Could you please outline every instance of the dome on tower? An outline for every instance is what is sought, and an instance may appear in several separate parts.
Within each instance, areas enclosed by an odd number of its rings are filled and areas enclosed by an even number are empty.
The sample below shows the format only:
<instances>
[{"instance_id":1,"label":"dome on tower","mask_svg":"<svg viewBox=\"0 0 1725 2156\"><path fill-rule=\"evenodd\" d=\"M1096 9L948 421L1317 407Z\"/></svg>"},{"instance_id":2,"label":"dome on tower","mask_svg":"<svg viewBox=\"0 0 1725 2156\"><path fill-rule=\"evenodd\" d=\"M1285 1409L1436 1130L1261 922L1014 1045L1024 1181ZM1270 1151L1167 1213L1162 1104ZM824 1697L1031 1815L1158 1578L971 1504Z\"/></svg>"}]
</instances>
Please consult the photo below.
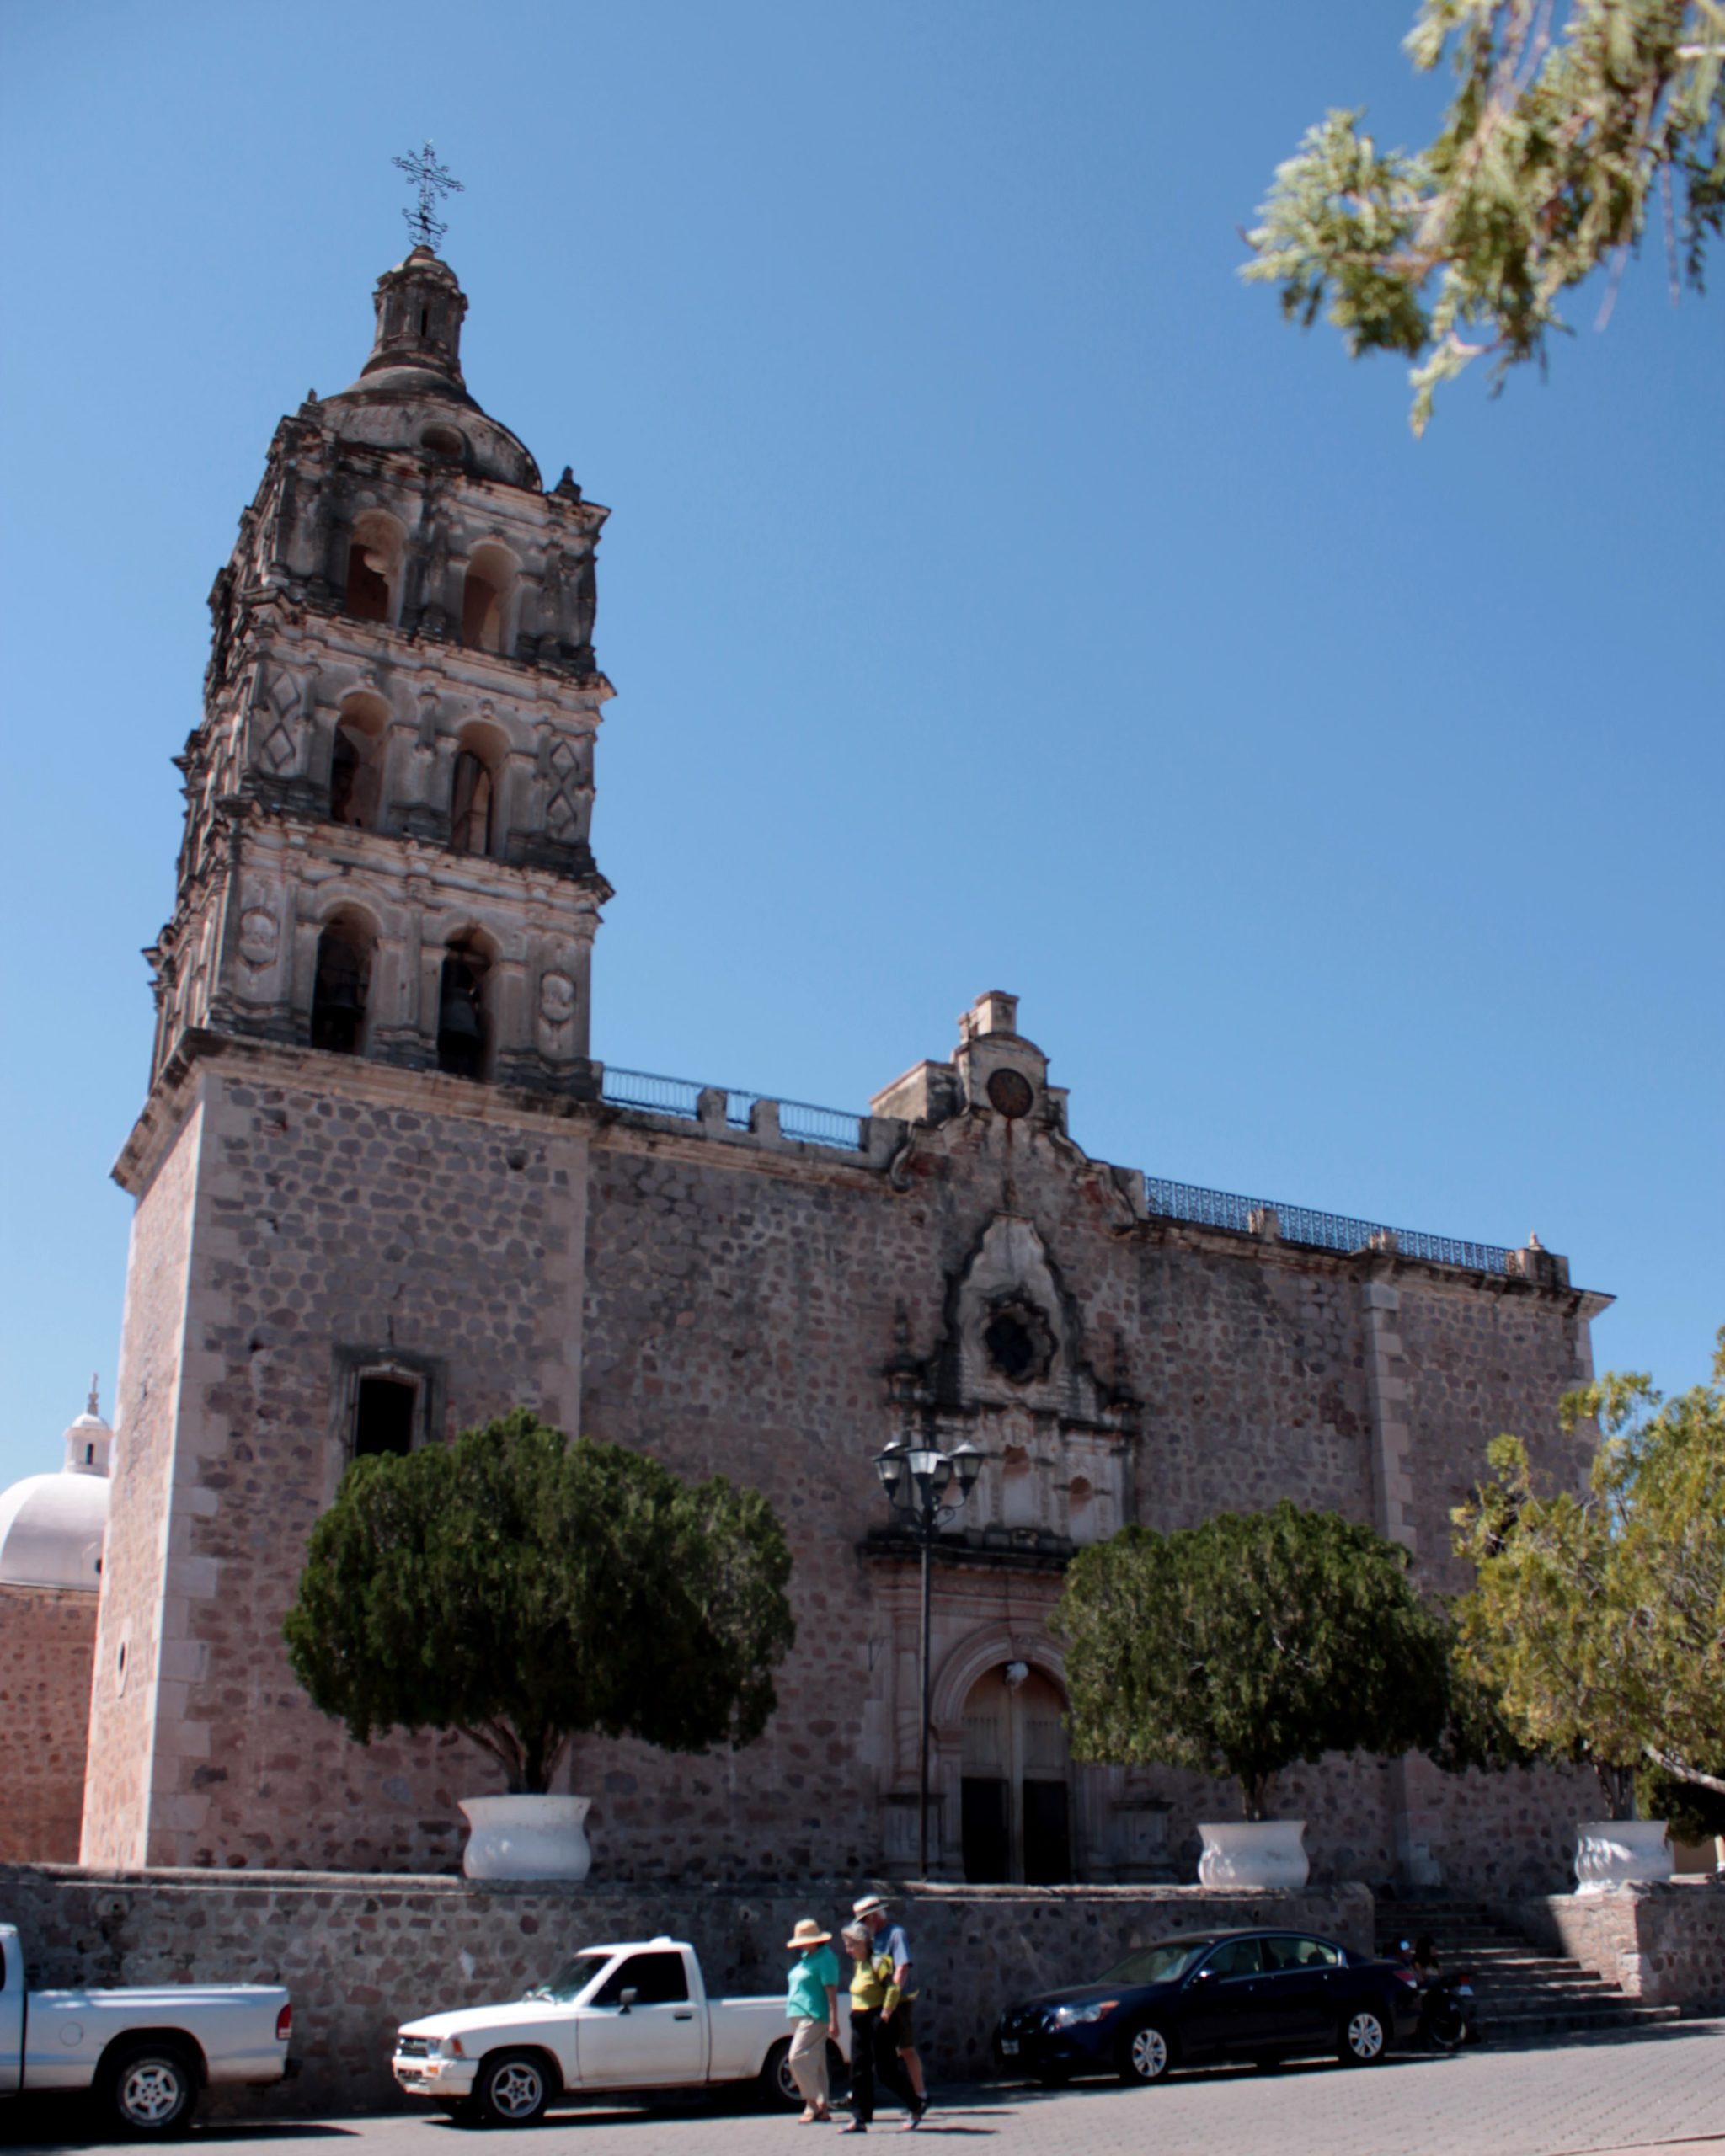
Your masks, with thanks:
<instances>
[{"instance_id":1,"label":"dome on tower","mask_svg":"<svg viewBox=\"0 0 1725 2156\"><path fill-rule=\"evenodd\" d=\"M341 439L387 449L410 449L462 467L474 476L540 490L542 483L536 461L513 433L485 414L467 389L459 363L460 330L468 302L453 272L428 246L417 245L402 262L379 278L374 296L377 324L373 349L358 379L339 395L323 400L320 409Z\"/></svg>"},{"instance_id":2,"label":"dome on tower","mask_svg":"<svg viewBox=\"0 0 1725 2156\"><path fill-rule=\"evenodd\" d=\"M66 1464L59 1473L29 1476L0 1493L0 1584L98 1590L109 1505L109 1465L113 1432L99 1413L93 1386L87 1408L65 1433Z\"/></svg>"}]
</instances>

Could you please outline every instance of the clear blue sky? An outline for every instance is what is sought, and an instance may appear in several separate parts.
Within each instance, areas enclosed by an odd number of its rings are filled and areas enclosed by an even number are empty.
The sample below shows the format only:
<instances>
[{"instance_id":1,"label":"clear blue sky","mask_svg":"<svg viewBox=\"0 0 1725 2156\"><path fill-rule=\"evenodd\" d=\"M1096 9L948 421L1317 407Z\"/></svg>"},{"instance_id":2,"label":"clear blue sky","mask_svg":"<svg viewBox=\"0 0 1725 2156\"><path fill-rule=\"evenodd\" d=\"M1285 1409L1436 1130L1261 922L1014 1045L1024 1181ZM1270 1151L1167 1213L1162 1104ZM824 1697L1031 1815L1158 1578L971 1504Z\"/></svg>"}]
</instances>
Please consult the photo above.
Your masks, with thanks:
<instances>
[{"instance_id":1,"label":"clear blue sky","mask_svg":"<svg viewBox=\"0 0 1725 2156\"><path fill-rule=\"evenodd\" d=\"M392 156L429 136L465 183L445 250L471 294L467 373L481 402L615 511L602 550L598 651L619 691L602 735L595 844L617 892L597 947L595 1050L611 1062L847 1106L953 1039L955 1015L985 988L1015 990L1091 1151L1180 1178L1504 1243L1534 1230L1619 1302L1595 1330L1599 1361L1695 1381L1725 1309L1722 1271L1719 481L1725 465L1725 297L1670 305L1657 250L1630 273L1608 333L1583 332L1495 404L1467 381L1416 446L1399 365L1348 366L1332 333L1296 334L1235 270L1273 168L1329 104L1365 102L1384 137L1423 138L1434 102L1399 54L1404 9L1381 0L1120 5L1104 0L825 0L811 4L59 4L4 17L6 524L0 577L9 755L5 1355L0 1481L51 1465L93 1366L111 1400L130 1206L106 1175L142 1099L151 1017L140 950L170 910L180 807L169 759L197 718L209 590L280 413L353 379L369 345L372 279L406 249Z\"/></svg>"}]
</instances>

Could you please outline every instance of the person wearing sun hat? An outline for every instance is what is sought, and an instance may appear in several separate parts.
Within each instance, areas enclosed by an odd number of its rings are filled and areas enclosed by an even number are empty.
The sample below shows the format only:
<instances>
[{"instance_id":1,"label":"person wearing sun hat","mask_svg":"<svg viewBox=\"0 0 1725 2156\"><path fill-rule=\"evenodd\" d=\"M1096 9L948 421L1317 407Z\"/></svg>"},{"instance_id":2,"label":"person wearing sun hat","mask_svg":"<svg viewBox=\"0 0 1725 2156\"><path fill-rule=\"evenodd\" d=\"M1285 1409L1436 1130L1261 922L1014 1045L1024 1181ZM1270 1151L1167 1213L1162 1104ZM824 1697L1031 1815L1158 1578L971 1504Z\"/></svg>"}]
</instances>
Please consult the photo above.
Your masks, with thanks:
<instances>
[{"instance_id":1,"label":"person wearing sun hat","mask_svg":"<svg viewBox=\"0 0 1725 2156\"><path fill-rule=\"evenodd\" d=\"M890 1969L891 1977L882 2007L879 2032L883 2044L896 2053L896 2064L911 2091L910 2116L905 2124L911 2131L920 2125L929 2106L921 2063L916 2046L913 2006L918 1991L909 1941L902 1924L889 1920L888 1903L878 1892L868 1892L853 1903L853 1918L868 1932L872 1945Z\"/></svg>"},{"instance_id":2,"label":"person wearing sun hat","mask_svg":"<svg viewBox=\"0 0 1725 2156\"><path fill-rule=\"evenodd\" d=\"M788 2063L805 2105L800 2123L823 2122L831 2118L826 2044L838 2041L837 1988L841 1971L830 1946L831 1934L821 1929L815 1919L799 1919L786 1946L799 1956L790 1972L786 2014L794 2025Z\"/></svg>"}]
</instances>

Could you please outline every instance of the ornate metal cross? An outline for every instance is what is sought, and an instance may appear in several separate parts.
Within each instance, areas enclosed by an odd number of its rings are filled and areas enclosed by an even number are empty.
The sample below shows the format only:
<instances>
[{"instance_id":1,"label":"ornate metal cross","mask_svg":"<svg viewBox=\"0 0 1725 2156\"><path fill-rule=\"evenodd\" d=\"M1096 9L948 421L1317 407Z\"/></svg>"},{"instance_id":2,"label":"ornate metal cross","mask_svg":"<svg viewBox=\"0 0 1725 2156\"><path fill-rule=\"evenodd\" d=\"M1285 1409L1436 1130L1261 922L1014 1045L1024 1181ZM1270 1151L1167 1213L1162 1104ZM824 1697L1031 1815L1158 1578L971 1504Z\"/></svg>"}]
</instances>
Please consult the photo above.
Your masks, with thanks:
<instances>
[{"instance_id":1,"label":"ornate metal cross","mask_svg":"<svg viewBox=\"0 0 1725 2156\"><path fill-rule=\"evenodd\" d=\"M446 232L448 225L435 216L441 195L464 191L463 185L436 161L434 144L428 139L415 156L393 157L393 162L418 189L417 206L402 211L415 243L434 250Z\"/></svg>"}]
</instances>

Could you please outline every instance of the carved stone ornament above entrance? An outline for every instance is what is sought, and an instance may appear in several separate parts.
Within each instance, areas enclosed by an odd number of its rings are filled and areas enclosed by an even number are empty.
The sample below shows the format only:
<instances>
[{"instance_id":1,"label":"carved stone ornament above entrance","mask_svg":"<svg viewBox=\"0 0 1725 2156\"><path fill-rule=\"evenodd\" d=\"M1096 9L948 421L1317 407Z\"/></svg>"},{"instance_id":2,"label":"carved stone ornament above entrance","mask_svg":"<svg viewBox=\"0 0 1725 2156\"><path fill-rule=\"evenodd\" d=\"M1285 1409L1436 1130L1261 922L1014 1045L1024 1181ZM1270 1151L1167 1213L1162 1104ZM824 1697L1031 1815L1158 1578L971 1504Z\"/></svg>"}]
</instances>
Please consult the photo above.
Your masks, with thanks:
<instances>
[{"instance_id":1,"label":"carved stone ornament above entrance","mask_svg":"<svg viewBox=\"0 0 1725 2156\"><path fill-rule=\"evenodd\" d=\"M994 1299L982 1329L982 1342L991 1368L1013 1385L1023 1385L1046 1377L1053 1360L1055 1344L1054 1332L1044 1309L1029 1297L1015 1290Z\"/></svg>"},{"instance_id":2,"label":"carved stone ornament above entrance","mask_svg":"<svg viewBox=\"0 0 1725 2156\"><path fill-rule=\"evenodd\" d=\"M1032 1400L1053 1390L1064 1396L1078 1372L1072 1322L1038 1230L1028 1219L1003 1213L990 1222L956 1289L957 1390L960 1401L987 1397Z\"/></svg>"}]
</instances>

